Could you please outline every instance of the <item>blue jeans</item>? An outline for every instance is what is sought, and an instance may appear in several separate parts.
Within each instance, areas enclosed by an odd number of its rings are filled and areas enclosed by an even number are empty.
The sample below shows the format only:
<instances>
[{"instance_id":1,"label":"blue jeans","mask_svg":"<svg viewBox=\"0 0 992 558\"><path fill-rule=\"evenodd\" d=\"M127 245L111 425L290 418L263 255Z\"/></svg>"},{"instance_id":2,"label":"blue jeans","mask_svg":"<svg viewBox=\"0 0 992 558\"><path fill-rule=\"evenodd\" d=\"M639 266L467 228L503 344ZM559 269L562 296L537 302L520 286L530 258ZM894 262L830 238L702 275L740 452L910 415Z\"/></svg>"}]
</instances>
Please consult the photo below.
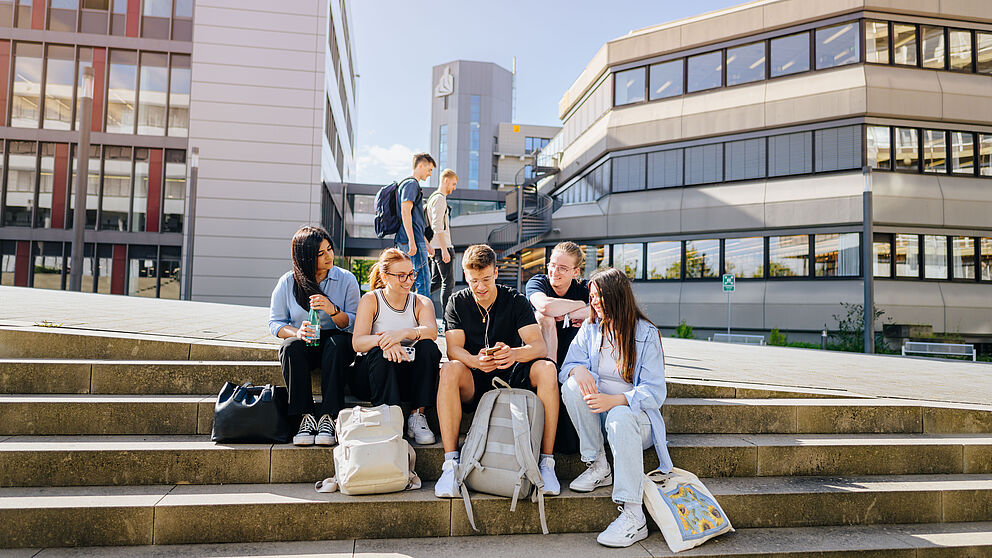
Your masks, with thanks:
<instances>
[{"instance_id":1,"label":"blue jeans","mask_svg":"<svg viewBox=\"0 0 992 558\"><path fill-rule=\"evenodd\" d=\"M418 274L414 286L414 292L430 298L431 273L430 271L429 258L427 254L426 245L418 242L417 245L417 253L411 258L415 270ZM407 254L409 250L409 245L397 243L396 247Z\"/></svg>"},{"instance_id":2,"label":"blue jeans","mask_svg":"<svg viewBox=\"0 0 992 558\"><path fill-rule=\"evenodd\" d=\"M645 412L634 412L626 405L617 406L606 413L593 413L585 402L575 379L570 377L562 387L562 399L579 437L580 454L582 461L589 463L595 460L599 454L604 452L604 430L609 441L614 458L613 477L613 500L618 503L642 504L642 479L644 472L643 451L653 445L651 425Z\"/></svg>"}]
</instances>

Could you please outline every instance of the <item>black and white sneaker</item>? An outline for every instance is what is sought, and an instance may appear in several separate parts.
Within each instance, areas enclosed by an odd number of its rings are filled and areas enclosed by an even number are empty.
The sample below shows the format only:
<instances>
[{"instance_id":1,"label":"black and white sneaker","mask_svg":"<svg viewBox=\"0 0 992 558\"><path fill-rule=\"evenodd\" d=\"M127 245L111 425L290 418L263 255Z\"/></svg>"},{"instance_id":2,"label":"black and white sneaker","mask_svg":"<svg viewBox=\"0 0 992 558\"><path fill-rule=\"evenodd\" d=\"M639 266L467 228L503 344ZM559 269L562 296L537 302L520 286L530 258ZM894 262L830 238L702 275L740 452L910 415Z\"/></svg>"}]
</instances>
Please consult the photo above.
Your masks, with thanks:
<instances>
[{"instance_id":1,"label":"black and white sneaker","mask_svg":"<svg viewBox=\"0 0 992 558\"><path fill-rule=\"evenodd\" d=\"M317 425L314 417L310 414L305 414L302 418L298 432L293 439L293 444L299 446L307 446L314 445L317 432Z\"/></svg>"},{"instance_id":2,"label":"black and white sneaker","mask_svg":"<svg viewBox=\"0 0 992 558\"><path fill-rule=\"evenodd\" d=\"M320 419L317 425L317 431L314 442L316 445L325 446L332 446L336 444L336 437L334 429L333 421L328 414L323 414Z\"/></svg>"}]
</instances>

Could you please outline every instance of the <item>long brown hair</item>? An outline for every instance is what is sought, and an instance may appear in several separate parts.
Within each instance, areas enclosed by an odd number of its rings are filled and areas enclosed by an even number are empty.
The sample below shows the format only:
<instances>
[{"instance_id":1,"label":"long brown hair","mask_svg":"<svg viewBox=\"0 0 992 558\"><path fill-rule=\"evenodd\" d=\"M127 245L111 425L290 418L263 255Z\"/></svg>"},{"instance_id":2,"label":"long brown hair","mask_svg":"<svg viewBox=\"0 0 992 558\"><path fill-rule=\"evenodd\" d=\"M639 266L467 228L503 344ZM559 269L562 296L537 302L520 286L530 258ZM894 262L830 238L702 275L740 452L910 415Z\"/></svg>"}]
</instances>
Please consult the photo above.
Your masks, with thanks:
<instances>
[{"instance_id":1,"label":"long brown hair","mask_svg":"<svg viewBox=\"0 0 992 558\"><path fill-rule=\"evenodd\" d=\"M317 226L302 226L294 235L291 243L294 283L293 293L296 301L305 311L310 309L309 297L316 294L323 294L316 279L317 254L323 239L328 241L330 250L334 251L334 244L329 234L324 228Z\"/></svg>"},{"instance_id":2,"label":"long brown hair","mask_svg":"<svg viewBox=\"0 0 992 558\"><path fill-rule=\"evenodd\" d=\"M589 281L596 287L604 316L599 316L594 308L590 305L589 320L602 319L602 328L604 333L618 352L617 361L620 365L620 376L625 382L632 383L636 364L636 331L639 320L649 321L639 307L632 291L629 279L623 272L615 268L608 267L597 271Z\"/></svg>"},{"instance_id":3,"label":"long brown hair","mask_svg":"<svg viewBox=\"0 0 992 558\"><path fill-rule=\"evenodd\" d=\"M407 254L396 248L390 248L383 251L380 255L376 264L372 266L369 276L369 284L372 289L380 289L385 288L385 282L382 276L386 272L392 264L403 260L412 261Z\"/></svg>"}]
</instances>

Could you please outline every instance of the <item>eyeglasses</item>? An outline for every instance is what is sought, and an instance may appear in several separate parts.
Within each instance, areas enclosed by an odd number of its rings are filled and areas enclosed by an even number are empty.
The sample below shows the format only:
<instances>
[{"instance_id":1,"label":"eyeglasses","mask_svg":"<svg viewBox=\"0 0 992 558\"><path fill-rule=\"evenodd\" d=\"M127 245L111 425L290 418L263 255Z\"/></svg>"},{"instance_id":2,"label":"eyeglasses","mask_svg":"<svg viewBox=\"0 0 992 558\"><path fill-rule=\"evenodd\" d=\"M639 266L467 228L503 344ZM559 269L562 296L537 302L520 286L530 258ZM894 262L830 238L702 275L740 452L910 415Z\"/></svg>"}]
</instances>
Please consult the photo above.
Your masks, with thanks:
<instances>
[{"instance_id":1,"label":"eyeglasses","mask_svg":"<svg viewBox=\"0 0 992 558\"><path fill-rule=\"evenodd\" d=\"M418 271L410 271L412 272L399 274L388 272L383 272L389 275L396 277L400 282L404 282L408 280L415 281L418 275Z\"/></svg>"},{"instance_id":2,"label":"eyeglasses","mask_svg":"<svg viewBox=\"0 0 992 558\"><path fill-rule=\"evenodd\" d=\"M557 271L560 273L567 273L577 268L571 267L550 263L546 266L549 272L553 271Z\"/></svg>"}]
</instances>

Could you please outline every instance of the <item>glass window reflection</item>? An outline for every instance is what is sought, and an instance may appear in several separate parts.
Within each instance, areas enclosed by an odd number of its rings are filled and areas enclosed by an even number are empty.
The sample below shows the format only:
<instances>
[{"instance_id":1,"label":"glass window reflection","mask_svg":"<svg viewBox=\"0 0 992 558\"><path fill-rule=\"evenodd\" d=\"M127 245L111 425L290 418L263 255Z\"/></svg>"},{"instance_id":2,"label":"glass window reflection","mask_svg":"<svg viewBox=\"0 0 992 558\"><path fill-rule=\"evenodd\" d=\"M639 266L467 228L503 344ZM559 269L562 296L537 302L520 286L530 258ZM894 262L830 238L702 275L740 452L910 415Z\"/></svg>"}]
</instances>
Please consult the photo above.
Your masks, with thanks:
<instances>
[{"instance_id":1,"label":"glass window reflection","mask_svg":"<svg viewBox=\"0 0 992 558\"><path fill-rule=\"evenodd\" d=\"M975 277L976 257L976 250L975 239L971 237L952 237L952 271L954 279L964 279L973 280Z\"/></svg>"},{"instance_id":2,"label":"glass window reflection","mask_svg":"<svg viewBox=\"0 0 992 558\"><path fill-rule=\"evenodd\" d=\"M809 273L809 235L791 235L789 236L777 236L769 237L769 277L807 277Z\"/></svg>"},{"instance_id":3,"label":"glass window reflection","mask_svg":"<svg viewBox=\"0 0 992 558\"><path fill-rule=\"evenodd\" d=\"M115 230L124 231L128 230L128 223L131 177L132 167L132 147L105 146L104 151L104 164L101 200L100 225L100 230Z\"/></svg>"},{"instance_id":4,"label":"glass window reflection","mask_svg":"<svg viewBox=\"0 0 992 558\"><path fill-rule=\"evenodd\" d=\"M683 92L683 60L679 59L673 61L657 64L650 66L650 99L652 100L681 95Z\"/></svg>"},{"instance_id":5,"label":"glass window reflection","mask_svg":"<svg viewBox=\"0 0 992 558\"><path fill-rule=\"evenodd\" d=\"M725 273L732 274L738 278L762 278L764 274L764 237L751 237L749 238L729 238L725 240L724 253L724 259Z\"/></svg>"},{"instance_id":6,"label":"glass window reflection","mask_svg":"<svg viewBox=\"0 0 992 558\"><path fill-rule=\"evenodd\" d=\"M108 82L107 100L106 133L134 134L136 95L137 67L137 53L133 51L112 50L110 56L109 83Z\"/></svg>"},{"instance_id":7,"label":"glass window reflection","mask_svg":"<svg viewBox=\"0 0 992 558\"><path fill-rule=\"evenodd\" d=\"M972 50L971 31L963 30L952 30L948 31L949 39L949 66L951 70L967 71L971 71L972 61Z\"/></svg>"},{"instance_id":8,"label":"glass window reflection","mask_svg":"<svg viewBox=\"0 0 992 558\"><path fill-rule=\"evenodd\" d=\"M722 52L717 51L700 55L694 56L688 58L688 73L687 92L691 92L700 91L713 88L720 87L722 78Z\"/></svg>"},{"instance_id":9,"label":"glass window reflection","mask_svg":"<svg viewBox=\"0 0 992 558\"><path fill-rule=\"evenodd\" d=\"M6 196L4 206L3 224L7 226L30 227L32 223L32 216L34 205L34 195L37 176L37 144L33 142L10 141L6 144L8 148L7 179Z\"/></svg>"},{"instance_id":10,"label":"glass window reflection","mask_svg":"<svg viewBox=\"0 0 992 558\"><path fill-rule=\"evenodd\" d=\"M727 49L727 86L761 80L765 78L765 41Z\"/></svg>"},{"instance_id":11,"label":"glass window reflection","mask_svg":"<svg viewBox=\"0 0 992 558\"><path fill-rule=\"evenodd\" d=\"M72 118L74 75L74 49L70 46L61 46L49 45L48 49L43 127L47 129L69 130L71 126Z\"/></svg>"},{"instance_id":12,"label":"glass window reflection","mask_svg":"<svg viewBox=\"0 0 992 558\"><path fill-rule=\"evenodd\" d=\"M919 239L918 235L912 234L895 234L895 255L896 277L919 277Z\"/></svg>"},{"instance_id":13,"label":"glass window reflection","mask_svg":"<svg viewBox=\"0 0 992 558\"><path fill-rule=\"evenodd\" d=\"M815 262L814 272L816 277L847 276L857 276L860 272L859 267L860 261L859 238L858 233L845 233L841 234L814 234Z\"/></svg>"},{"instance_id":14,"label":"glass window reflection","mask_svg":"<svg viewBox=\"0 0 992 558\"><path fill-rule=\"evenodd\" d=\"M859 47L860 40L859 35L859 26L857 21L845 24L817 29L815 33L816 45L816 68L821 69L856 63L860 60Z\"/></svg>"},{"instance_id":15,"label":"glass window reflection","mask_svg":"<svg viewBox=\"0 0 992 558\"><path fill-rule=\"evenodd\" d=\"M142 52L140 62L140 89L138 111L138 134L147 135L165 135L168 86L169 86L167 54Z\"/></svg>"},{"instance_id":16,"label":"glass window reflection","mask_svg":"<svg viewBox=\"0 0 992 558\"><path fill-rule=\"evenodd\" d=\"M976 32L976 53L977 71L980 73L992 73L992 33L986 32Z\"/></svg>"},{"instance_id":17,"label":"glass window reflection","mask_svg":"<svg viewBox=\"0 0 992 558\"><path fill-rule=\"evenodd\" d=\"M960 174L973 174L974 170L974 149L973 134L970 132L951 132L951 169L953 173Z\"/></svg>"},{"instance_id":18,"label":"glass window reflection","mask_svg":"<svg viewBox=\"0 0 992 558\"><path fill-rule=\"evenodd\" d=\"M647 244L647 278L652 280L667 279L677 279L681 278L681 249L682 243L679 241L662 241L660 242L652 242Z\"/></svg>"},{"instance_id":19,"label":"glass window reflection","mask_svg":"<svg viewBox=\"0 0 992 558\"><path fill-rule=\"evenodd\" d=\"M168 116L168 136L187 137L188 133L191 73L190 56L173 54L171 62L171 71Z\"/></svg>"},{"instance_id":20,"label":"glass window reflection","mask_svg":"<svg viewBox=\"0 0 992 558\"><path fill-rule=\"evenodd\" d=\"M186 162L186 153L182 150L167 150L165 156L164 218L162 232L183 232L183 222L187 171Z\"/></svg>"},{"instance_id":21,"label":"glass window reflection","mask_svg":"<svg viewBox=\"0 0 992 558\"><path fill-rule=\"evenodd\" d=\"M720 270L720 241L715 239L708 240L693 240L685 241L685 263L686 267L685 274L686 278L715 278L719 276Z\"/></svg>"},{"instance_id":22,"label":"glass window reflection","mask_svg":"<svg viewBox=\"0 0 992 558\"><path fill-rule=\"evenodd\" d=\"M945 173L947 168L946 161L946 143L944 131L936 130L924 130L923 153L923 171L927 173Z\"/></svg>"},{"instance_id":23,"label":"glass window reflection","mask_svg":"<svg viewBox=\"0 0 992 558\"><path fill-rule=\"evenodd\" d=\"M924 235L924 276L928 279L948 279L947 251L947 237L934 235Z\"/></svg>"},{"instance_id":24,"label":"glass window reflection","mask_svg":"<svg viewBox=\"0 0 992 558\"><path fill-rule=\"evenodd\" d=\"M911 24L903 24L895 23L893 26L893 39L894 61L896 64L917 66L917 47L916 26Z\"/></svg>"},{"instance_id":25,"label":"glass window reflection","mask_svg":"<svg viewBox=\"0 0 992 558\"><path fill-rule=\"evenodd\" d=\"M771 53L771 59L770 74L772 78L806 71L810 70L809 33L804 32L798 34L772 39L770 43Z\"/></svg>"},{"instance_id":26,"label":"glass window reflection","mask_svg":"<svg viewBox=\"0 0 992 558\"><path fill-rule=\"evenodd\" d=\"M867 160L869 167L875 169L890 170L892 161L891 156L890 130L888 126L867 126L866 130L867 148Z\"/></svg>"},{"instance_id":27,"label":"glass window reflection","mask_svg":"<svg viewBox=\"0 0 992 558\"><path fill-rule=\"evenodd\" d=\"M15 127L37 128L39 124L41 101L40 97L42 80L42 44L20 42L15 44L14 50L15 56L13 78L13 91L11 109L10 126Z\"/></svg>"},{"instance_id":28,"label":"glass window reflection","mask_svg":"<svg viewBox=\"0 0 992 558\"><path fill-rule=\"evenodd\" d=\"M918 133L917 129L907 128L895 128L896 151L895 168L898 170L906 170L917 171L919 160L919 148Z\"/></svg>"},{"instance_id":29,"label":"glass window reflection","mask_svg":"<svg viewBox=\"0 0 992 558\"><path fill-rule=\"evenodd\" d=\"M924 26L920 27L922 50L922 64L924 68L941 69L945 69L945 52L944 27Z\"/></svg>"},{"instance_id":30,"label":"glass window reflection","mask_svg":"<svg viewBox=\"0 0 992 558\"><path fill-rule=\"evenodd\" d=\"M613 245L613 267L617 268L624 272L630 280L640 280L643 276L643 266L642 251L643 245L640 243L629 243L625 244Z\"/></svg>"},{"instance_id":31,"label":"glass window reflection","mask_svg":"<svg viewBox=\"0 0 992 558\"><path fill-rule=\"evenodd\" d=\"M866 21L866 38L865 42L866 48L866 62L885 64L889 64L889 30L887 22L879 21Z\"/></svg>"},{"instance_id":32,"label":"glass window reflection","mask_svg":"<svg viewBox=\"0 0 992 558\"><path fill-rule=\"evenodd\" d=\"M645 68L642 67L615 73L615 104L618 106L643 101L644 99L645 82L644 78Z\"/></svg>"}]
</instances>

